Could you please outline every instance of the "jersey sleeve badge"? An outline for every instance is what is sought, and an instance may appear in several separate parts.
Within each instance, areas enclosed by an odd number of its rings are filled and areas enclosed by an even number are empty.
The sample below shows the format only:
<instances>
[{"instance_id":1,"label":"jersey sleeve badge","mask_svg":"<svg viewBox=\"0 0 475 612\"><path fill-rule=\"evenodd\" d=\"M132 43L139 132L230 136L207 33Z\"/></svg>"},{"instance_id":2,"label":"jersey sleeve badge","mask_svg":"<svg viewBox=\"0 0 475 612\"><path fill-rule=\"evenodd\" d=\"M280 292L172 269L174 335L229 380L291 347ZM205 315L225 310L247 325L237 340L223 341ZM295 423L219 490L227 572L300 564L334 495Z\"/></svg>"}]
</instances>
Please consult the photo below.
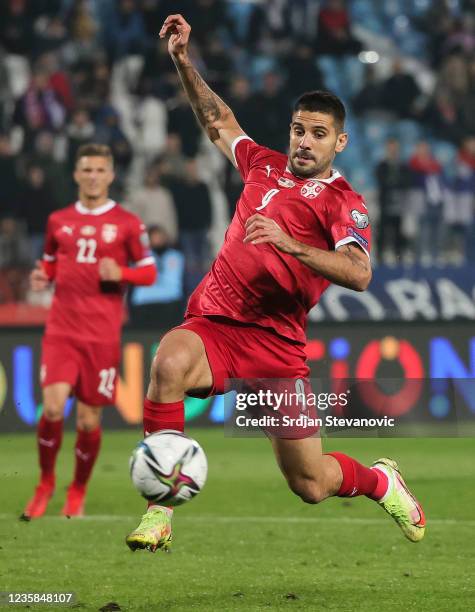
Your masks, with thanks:
<instances>
[{"instance_id":1,"label":"jersey sleeve badge","mask_svg":"<svg viewBox=\"0 0 475 612\"><path fill-rule=\"evenodd\" d=\"M356 209L352 209L354 210L351 210L350 215L355 224L356 228L360 229L364 229L368 227L369 223L369 219L367 214L363 213L362 213Z\"/></svg>"}]
</instances>

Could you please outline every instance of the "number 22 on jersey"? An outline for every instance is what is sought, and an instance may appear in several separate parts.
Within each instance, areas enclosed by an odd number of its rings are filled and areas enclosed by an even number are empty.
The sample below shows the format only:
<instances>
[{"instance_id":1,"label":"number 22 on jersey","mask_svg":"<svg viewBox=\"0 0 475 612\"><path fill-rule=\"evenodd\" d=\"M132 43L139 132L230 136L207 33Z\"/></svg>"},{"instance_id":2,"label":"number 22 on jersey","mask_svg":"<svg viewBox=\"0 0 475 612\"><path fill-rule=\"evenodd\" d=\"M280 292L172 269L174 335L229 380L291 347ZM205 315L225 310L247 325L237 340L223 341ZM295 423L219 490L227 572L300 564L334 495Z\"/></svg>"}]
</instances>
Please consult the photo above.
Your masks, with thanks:
<instances>
[{"instance_id":1,"label":"number 22 on jersey","mask_svg":"<svg viewBox=\"0 0 475 612\"><path fill-rule=\"evenodd\" d=\"M263 209L269 204L271 200L275 195L279 193L279 189L274 188L266 192L261 201L261 206L257 207L256 210L258 211Z\"/></svg>"},{"instance_id":2,"label":"number 22 on jersey","mask_svg":"<svg viewBox=\"0 0 475 612\"><path fill-rule=\"evenodd\" d=\"M83 238L79 238L76 243L78 250L76 260L79 263L83 263L92 264L97 262L95 254L97 247L97 240L90 238L89 239Z\"/></svg>"}]
</instances>

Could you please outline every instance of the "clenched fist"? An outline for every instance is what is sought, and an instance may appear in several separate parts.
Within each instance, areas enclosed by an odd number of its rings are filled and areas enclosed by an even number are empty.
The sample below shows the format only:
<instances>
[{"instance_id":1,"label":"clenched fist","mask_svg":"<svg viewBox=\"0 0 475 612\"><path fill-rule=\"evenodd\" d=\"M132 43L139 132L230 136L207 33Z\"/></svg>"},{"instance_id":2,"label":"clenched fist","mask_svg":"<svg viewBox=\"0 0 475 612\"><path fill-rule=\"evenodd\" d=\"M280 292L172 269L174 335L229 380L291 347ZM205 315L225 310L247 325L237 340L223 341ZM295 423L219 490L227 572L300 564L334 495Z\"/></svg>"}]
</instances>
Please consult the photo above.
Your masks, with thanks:
<instances>
[{"instance_id":1,"label":"clenched fist","mask_svg":"<svg viewBox=\"0 0 475 612\"><path fill-rule=\"evenodd\" d=\"M122 279L122 272L121 268L114 259L109 257L105 257L100 260L98 269L101 280L106 281L120 282Z\"/></svg>"}]
</instances>

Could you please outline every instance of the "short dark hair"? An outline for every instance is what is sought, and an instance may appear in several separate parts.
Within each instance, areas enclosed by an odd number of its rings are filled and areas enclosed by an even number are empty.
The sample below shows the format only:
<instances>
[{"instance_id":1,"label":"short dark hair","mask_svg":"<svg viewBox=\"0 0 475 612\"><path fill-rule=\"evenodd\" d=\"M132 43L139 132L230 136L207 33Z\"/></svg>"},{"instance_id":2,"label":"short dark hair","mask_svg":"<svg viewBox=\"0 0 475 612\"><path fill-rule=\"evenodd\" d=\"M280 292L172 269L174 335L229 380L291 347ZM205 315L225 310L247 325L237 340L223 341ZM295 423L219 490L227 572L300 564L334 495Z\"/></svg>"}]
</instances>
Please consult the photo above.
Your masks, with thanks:
<instances>
[{"instance_id":1,"label":"short dark hair","mask_svg":"<svg viewBox=\"0 0 475 612\"><path fill-rule=\"evenodd\" d=\"M320 90L303 93L297 100L294 105L293 111L294 113L300 110L304 110L312 112L319 112L331 115L333 118L338 131L343 131L346 115L345 107L339 97L328 91Z\"/></svg>"},{"instance_id":2,"label":"short dark hair","mask_svg":"<svg viewBox=\"0 0 475 612\"><path fill-rule=\"evenodd\" d=\"M92 157L103 157L109 159L113 166L113 157L112 152L109 146L101 144L93 143L87 143L79 147L76 153L76 163L83 157L89 156Z\"/></svg>"}]
</instances>

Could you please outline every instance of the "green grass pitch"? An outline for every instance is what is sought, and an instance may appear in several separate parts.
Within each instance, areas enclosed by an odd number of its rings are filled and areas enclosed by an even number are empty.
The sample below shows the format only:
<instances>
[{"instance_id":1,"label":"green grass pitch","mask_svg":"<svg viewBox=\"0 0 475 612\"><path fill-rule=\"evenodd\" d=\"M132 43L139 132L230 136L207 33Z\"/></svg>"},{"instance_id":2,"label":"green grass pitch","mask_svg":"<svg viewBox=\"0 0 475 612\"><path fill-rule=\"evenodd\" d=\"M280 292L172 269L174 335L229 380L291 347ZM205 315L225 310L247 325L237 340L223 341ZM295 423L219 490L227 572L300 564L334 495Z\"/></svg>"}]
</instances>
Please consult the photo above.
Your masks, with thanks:
<instances>
[{"instance_id":1,"label":"green grass pitch","mask_svg":"<svg viewBox=\"0 0 475 612\"><path fill-rule=\"evenodd\" d=\"M17 520L37 478L34 435L0 434L0 591L75 591L75 610L98 610L109 602L116 602L122 611L175 611L198 610L209 612L275 610L450 611L474 609L475 525L475 439L330 440L325 448L344 451L367 463L385 454L398 459L406 479L424 505L428 521L425 541L415 545L405 540L394 522L374 503L365 498L328 500L319 506L307 506L289 492L277 468L267 439L225 439L222 429L188 431L203 444L210 463L208 484L198 498L175 512L173 553L129 552L123 537L135 526L145 506L128 479L128 456L140 436L139 432L105 432L102 450L90 488L85 519L69 520L58 516L72 469L72 434L66 435L60 456L56 494L44 518L27 524ZM48 605L29 608L48 610ZM26 608L11 605L10 610Z\"/></svg>"}]
</instances>

